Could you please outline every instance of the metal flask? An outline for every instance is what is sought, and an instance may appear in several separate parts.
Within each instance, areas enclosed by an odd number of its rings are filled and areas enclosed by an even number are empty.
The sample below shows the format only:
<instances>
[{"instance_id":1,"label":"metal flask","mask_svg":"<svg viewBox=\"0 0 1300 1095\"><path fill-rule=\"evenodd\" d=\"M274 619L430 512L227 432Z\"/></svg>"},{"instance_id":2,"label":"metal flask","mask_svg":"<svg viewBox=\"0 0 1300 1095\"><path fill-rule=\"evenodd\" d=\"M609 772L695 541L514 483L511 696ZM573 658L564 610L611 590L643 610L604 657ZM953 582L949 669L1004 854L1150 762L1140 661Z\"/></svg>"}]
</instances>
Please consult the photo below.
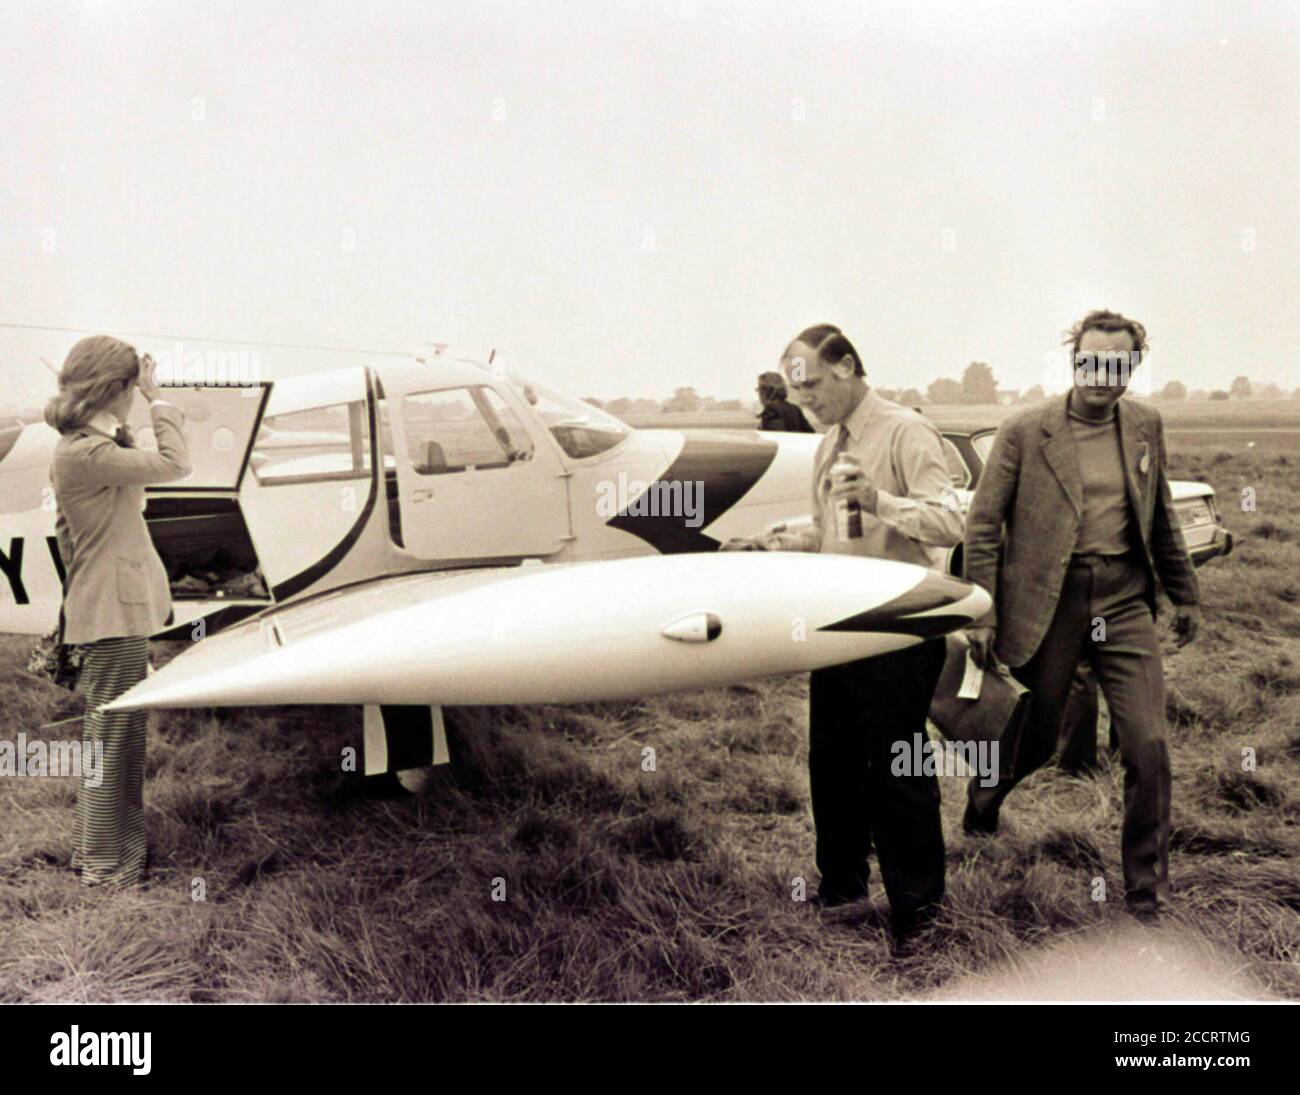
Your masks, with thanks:
<instances>
[{"instance_id":1,"label":"metal flask","mask_svg":"<svg viewBox=\"0 0 1300 1095\"><path fill-rule=\"evenodd\" d=\"M841 498L836 500L835 511L836 533L837 538L846 541L860 539L863 534L862 509L858 500ZM837 483L857 471L857 465L851 460L846 460L842 453L832 466L829 473L832 483Z\"/></svg>"}]
</instances>

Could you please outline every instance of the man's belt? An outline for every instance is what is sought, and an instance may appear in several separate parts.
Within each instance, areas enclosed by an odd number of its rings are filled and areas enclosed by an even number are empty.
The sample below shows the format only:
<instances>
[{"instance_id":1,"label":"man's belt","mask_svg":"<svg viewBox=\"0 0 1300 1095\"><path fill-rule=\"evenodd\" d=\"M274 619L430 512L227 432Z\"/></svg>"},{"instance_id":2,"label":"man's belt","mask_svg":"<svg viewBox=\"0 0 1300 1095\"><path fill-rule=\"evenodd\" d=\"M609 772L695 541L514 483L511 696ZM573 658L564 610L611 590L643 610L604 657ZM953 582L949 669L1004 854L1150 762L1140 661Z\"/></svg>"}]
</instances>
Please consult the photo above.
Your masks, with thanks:
<instances>
[{"instance_id":1,"label":"man's belt","mask_svg":"<svg viewBox=\"0 0 1300 1095\"><path fill-rule=\"evenodd\" d=\"M1098 566L1111 564L1132 559L1138 554L1131 549L1120 553L1075 553L1071 555L1070 566Z\"/></svg>"}]
</instances>

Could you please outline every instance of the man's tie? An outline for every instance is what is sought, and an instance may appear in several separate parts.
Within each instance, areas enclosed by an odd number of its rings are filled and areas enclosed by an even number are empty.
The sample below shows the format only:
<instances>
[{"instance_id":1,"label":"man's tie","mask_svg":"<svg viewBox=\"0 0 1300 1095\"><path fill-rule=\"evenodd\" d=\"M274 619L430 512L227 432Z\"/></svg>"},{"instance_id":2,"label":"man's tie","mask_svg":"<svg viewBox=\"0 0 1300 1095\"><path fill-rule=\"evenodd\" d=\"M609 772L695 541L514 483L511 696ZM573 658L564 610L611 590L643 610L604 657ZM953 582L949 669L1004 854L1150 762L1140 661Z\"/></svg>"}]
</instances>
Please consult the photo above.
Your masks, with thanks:
<instances>
[{"instance_id":1,"label":"man's tie","mask_svg":"<svg viewBox=\"0 0 1300 1095\"><path fill-rule=\"evenodd\" d=\"M833 466L837 458L847 447L850 436L848 431L842 424L836 426L838 433L831 450L819 471L818 488L824 498L829 493L830 487L829 469Z\"/></svg>"}]
</instances>

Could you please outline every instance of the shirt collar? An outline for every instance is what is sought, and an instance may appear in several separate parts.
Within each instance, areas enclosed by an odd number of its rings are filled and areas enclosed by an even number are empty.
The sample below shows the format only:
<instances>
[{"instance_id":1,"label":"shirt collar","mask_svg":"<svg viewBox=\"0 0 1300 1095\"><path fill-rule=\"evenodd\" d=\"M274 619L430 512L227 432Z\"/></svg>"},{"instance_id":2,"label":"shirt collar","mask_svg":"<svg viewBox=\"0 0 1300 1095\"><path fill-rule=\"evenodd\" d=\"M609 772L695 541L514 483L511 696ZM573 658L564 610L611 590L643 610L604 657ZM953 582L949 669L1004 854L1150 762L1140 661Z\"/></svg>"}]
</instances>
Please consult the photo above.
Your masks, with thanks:
<instances>
[{"instance_id":1,"label":"shirt collar","mask_svg":"<svg viewBox=\"0 0 1300 1095\"><path fill-rule=\"evenodd\" d=\"M100 410L87 421L88 426L110 437L115 437L117 429L121 424L117 418L106 410Z\"/></svg>"},{"instance_id":2,"label":"shirt collar","mask_svg":"<svg viewBox=\"0 0 1300 1095\"><path fill-rule=\"evenodd\" d=\"M856 443L869 422L882 405L884 401L872 388L868 388L863 398L842 425L841 428L846 428L851 439Z\"/></svg>"}]
</instances>

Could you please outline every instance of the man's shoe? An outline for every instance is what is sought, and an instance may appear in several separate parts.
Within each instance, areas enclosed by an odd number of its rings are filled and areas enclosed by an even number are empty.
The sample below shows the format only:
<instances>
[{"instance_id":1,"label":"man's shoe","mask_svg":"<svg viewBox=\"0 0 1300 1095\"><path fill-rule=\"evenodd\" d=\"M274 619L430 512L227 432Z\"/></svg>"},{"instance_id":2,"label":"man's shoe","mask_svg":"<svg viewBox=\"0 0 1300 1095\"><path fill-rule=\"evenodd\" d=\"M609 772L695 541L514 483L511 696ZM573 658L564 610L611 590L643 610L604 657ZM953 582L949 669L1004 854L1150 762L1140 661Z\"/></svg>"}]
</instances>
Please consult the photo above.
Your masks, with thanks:
<instances>
[{"instance_id":1,"label":"man's shoe","mask_svg":"<svg viewBox=\"0 0 1300 1095\"><path fill-rule=\"evenodd\" d=\"M934 902L921 908L891 915L891 954L894 958L901 959L912 957L919 952L918 937L933 925L941 910L940 902Z\"/></svg>"},{"instance_id":2,"label":"man's shoe","mask_svg":"<svg viewBox=\"0 0 1300 1095\"><path fill-rule=\"evenodd\" d=\"M869 895L866 889L859 891L846 892L833 891L826 893L817 893L809 900L809 904L820 910L829 910L845 908L855 905L867 900Z\"/></svg>"},{"instance_id":3,"label":"man's shoe","mask_svg":"<svg viewBox=\"0 0 1300 1095\"><path fill-rule=\"evenodd\" d=\"M991 815L980 814L976 809L973 802L968 799L962 822L963 831L968 835L994 835L998 830L998 816L996 812Z\"/></svg>"},{"instance_id":4,"label":"man's shoe","mask_svg":"<svg viewBox=\"0 0 1300 1095\"><path fill-rule=\"evenodd\" d=\"M1139 921L1146 924L1155 924L1159 923L1164 913L1168 911L1167 900L1157 896L1146 896L1126 899L1126 910Z\"/></svg>"}]
</instances>

